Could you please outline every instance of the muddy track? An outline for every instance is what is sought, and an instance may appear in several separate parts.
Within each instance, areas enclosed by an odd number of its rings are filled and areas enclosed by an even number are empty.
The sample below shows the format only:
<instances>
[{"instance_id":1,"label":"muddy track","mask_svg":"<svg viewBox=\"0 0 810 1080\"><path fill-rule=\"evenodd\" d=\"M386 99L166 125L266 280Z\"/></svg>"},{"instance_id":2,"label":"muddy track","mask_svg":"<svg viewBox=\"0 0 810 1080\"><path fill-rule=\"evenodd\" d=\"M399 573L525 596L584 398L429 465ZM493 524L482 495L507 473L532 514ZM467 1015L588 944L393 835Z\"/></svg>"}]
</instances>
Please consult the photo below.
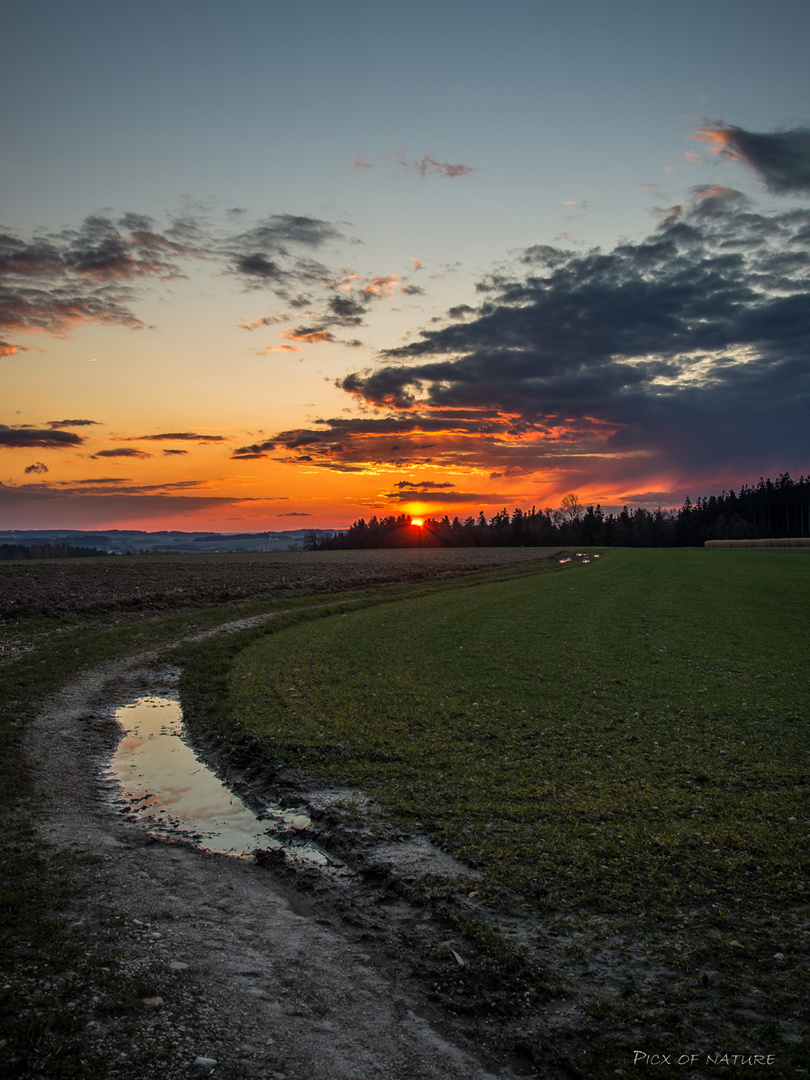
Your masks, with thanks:
<instances>
[{"instance_id":1,"label":"muddy track","mask_svg":"<svg viewBox=\"0 0 810 1080\"><path fill-rule=\"evenodd\" d=\"M113 975L133 986L133 1009L127 1017L104 1011L103 992L75 1005L84 1014L88 1062L105 1062L106 1076L138 1080L205 1075L303 1080L479 1080L516 1077L525 1069L493 1052L486 1019L454 1019L433 1006L413 971L407 942L445 946L449 965L459 962L452 949L461 948L431 911L409 902L390 882L413 871L413 852L451 873L443 853L427 851L423 837L378 837L376 852L368 845L354 868L342 856L332 861L339 871L303 875L206 853L182 843L158 841L114 812L104 796L99 769L118 739L112 709L142 693L167 691L176 677L170 665L171 647L126 657L81 674L50 700L30 730L27 749L37 777L41 840L77 858L83 883L66 916L89 952L113 951L118 966ZM235 632L272 615L226 624L214 633ZM311 788L311 802L330 797Z\"/></svg>"}]
</instances>

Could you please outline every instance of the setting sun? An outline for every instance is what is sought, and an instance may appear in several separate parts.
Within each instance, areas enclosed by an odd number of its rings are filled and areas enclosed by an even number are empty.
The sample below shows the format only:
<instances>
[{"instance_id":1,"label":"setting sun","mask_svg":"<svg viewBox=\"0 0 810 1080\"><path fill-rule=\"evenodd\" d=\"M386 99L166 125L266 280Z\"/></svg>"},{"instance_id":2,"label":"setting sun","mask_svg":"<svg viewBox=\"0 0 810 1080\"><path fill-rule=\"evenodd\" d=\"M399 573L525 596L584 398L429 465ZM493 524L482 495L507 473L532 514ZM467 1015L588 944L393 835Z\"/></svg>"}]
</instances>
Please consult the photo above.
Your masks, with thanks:
<instances>
[{"instance_id":1,"label":"setting sun","mask_svg":"<svg viewBox=\"0 0 810 1080\"><path fill-rule=\"evenodd\" d=\"M423 520L418 518L414 518L410 521L412 526L421 527L424 525Z\"/></svg>"}]
</instances>

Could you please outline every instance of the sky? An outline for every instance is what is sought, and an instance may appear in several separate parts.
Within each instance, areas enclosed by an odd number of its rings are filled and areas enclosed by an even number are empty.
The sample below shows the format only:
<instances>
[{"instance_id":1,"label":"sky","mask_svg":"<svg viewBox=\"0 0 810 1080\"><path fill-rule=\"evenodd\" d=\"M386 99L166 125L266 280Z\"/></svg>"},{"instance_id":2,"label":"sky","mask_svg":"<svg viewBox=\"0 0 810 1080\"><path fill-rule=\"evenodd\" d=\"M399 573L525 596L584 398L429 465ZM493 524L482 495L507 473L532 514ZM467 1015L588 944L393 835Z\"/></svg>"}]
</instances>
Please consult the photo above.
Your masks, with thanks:
<instances>
[{"instance_id":1,"label":"sky","mask_svg":"<svg viewBox=\"0 0 810 1080\"><path fill-rule=\"evenodd\" d=\"M231 532L344 527L361 517L406 513L440 517L557 506L572 491L584 505L670 507L788 471L795 478L810 471L810 65L810 7L790 0L609 1L435 0L398 5L327 0L174 0L170 3L30 0L7 10L0 87L0 527L7 529L169 529Z\"/></svg>"}]
</instances>

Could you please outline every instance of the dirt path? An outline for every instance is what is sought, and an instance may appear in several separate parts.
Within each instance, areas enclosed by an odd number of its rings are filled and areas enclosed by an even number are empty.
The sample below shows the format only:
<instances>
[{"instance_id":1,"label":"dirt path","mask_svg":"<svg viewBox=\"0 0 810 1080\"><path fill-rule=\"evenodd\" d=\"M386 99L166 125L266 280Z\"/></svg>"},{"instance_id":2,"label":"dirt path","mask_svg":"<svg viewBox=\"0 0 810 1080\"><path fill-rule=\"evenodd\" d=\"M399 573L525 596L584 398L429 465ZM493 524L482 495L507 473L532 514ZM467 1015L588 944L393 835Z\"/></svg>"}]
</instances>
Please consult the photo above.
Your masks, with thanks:
<instances>
[{"instance_id":1,"label":"dirt path","mask_svg":"<svg viewBox=\"0 0 810 1080\"><path fill-rule=\"evenodd\" d=\"M262 866L154 839L107 806L99 782L99 766L115 742L112 708L142 691L158 692L172 673L151 654L120 659L80 676L51 700L29 732L28 750L40 785L38 803L44 808L39 827L44 841L72 854L81 866L82 885L69 913L74 932L92 953L114 956L102 970L112 980L132 987L132 1007L127 1014L105 1009L105 986L75 1006L84 1019L88 1062L106 1062L106 1076L137 1080L194 1076L304 1080L479 1080L515 1077L511 1067L489 1061L473 1030L448 1032L445 1019L433 1010L402 952L402 927L425 930L431 915L400 902L359 904L354 876L312 886L309 894ZM245 620L220 628L220 632L244 628Z\"/></svg>"}]
</instances>

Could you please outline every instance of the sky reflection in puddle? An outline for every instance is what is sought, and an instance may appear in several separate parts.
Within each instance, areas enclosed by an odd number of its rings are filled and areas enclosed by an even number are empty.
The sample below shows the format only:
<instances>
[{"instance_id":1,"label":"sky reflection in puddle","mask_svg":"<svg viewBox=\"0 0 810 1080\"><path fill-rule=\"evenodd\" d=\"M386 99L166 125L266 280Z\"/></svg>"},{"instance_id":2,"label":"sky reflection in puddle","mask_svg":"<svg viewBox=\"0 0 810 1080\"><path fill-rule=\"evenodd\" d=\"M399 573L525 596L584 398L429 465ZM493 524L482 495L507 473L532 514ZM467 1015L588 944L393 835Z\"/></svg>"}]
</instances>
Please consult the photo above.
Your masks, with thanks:
<instances>
[{"instance_id":1,"label":"sky reflection in puddle","mask_svg":"<svg viewBox=\"0 0 810 1080\"><path fill-rule=\"evenodd\" d=\"M114 713L125 732L107 770L117 786L116 806L157 834L190 840L205 850L235 855L247 855L258 849L282 849L290 856L317 864L326 864L327 858L300 835L310 823L306 814L269 805L259 818L201 762L183 739L182 713L178 700L160 696L147 696L120 708Z\"/></svg>"}]
</instances>

